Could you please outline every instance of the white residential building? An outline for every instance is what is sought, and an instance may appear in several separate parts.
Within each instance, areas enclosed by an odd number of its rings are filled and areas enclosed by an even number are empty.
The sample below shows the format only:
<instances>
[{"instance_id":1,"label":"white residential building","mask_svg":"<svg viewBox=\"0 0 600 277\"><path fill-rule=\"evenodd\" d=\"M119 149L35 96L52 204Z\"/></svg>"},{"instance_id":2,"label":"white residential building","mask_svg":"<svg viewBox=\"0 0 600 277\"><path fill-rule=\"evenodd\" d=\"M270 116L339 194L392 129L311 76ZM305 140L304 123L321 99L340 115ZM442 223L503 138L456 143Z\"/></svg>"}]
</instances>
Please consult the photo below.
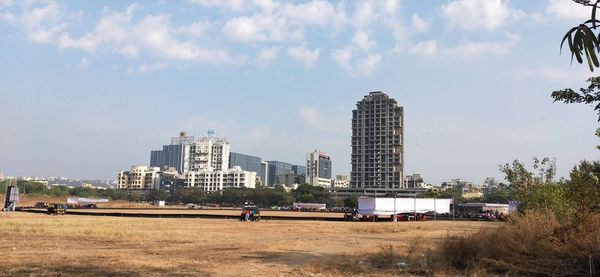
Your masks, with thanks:
<instances>
[{"instance_id":1,"label":"white residential building","mask_svg":"<svg viewBox=\"0 0 600 277\"><path fill-rule=\"evenodd\" d=\"M198 171L207 169L218 170L228 169L229 164L230 148L230 144L225 138L210 136L197 137L193 136L187 136L185 132L181 132L180 136L171 138L171 145L164 145L162 150L151 151L150 166L165 169L173 166L180 174L184 174L190 171Z\"/></svg>"},{"instance_id":2,"label":"white residential building","mask_svg":"<svg viewBox=\"0 0 600 277\"><path fill-rule=\"evenodd\" d=\"M132 166L130 171L122 171L118 172L117 181L117 188L122 189L158 189L159 185L160 177L159 173L160 169L159 167L137 166Z\"/></svg>"},{"instance_id":3,"label":"white residential building","mask_svg":"<svg viewBox=\"0 0 600 277\"><path fill-rule=\"evenodd\" d=\"M186 187L197 187L205 191L218 191L230 188L255 188L256 184L256 172L246 171L242 170L239 166L232 167L234 168L222 170L212 170L208 169L197 171L191 171L186 174Z\"/></svg>"},{"instance_id":4,"label":"white residential building","mask_svg":"<svg viewBox=\"0 0 600 277\"><path fill-rule=\"evenodd\" d=\"M307 162L306 167L306 180L310 185L315 186L327 187L327 188L331 186L331 165L332 167L331 157L323 152L316 150L307 154L306 157Z\"/></svg>"},{"instance_id":5,"label":"white residential building","mask_svg":"<svg viewBox=\"0 0 600 277\"><path fill-rule=\"evenodd\" d=\"M350 186L349 179L348 181L348 176L342 175L336 175L335 180L334 178L331 182L331 186L334 188L349 188Z\"/></svg>"}]
</instances>

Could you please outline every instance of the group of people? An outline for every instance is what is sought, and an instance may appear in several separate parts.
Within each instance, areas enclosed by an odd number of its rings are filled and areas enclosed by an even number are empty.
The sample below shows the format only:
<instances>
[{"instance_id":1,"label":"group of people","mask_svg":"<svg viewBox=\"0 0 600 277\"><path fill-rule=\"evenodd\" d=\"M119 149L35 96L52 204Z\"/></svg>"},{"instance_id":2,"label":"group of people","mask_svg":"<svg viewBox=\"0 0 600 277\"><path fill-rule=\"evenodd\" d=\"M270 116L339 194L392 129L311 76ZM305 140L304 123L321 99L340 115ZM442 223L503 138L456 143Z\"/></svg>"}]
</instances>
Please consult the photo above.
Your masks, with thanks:
<instances>
[{"instance_id":1,"label":"group of people","mask_svg":"<svg viewBox=\"0 0 600 277\"><path fill-rule=\"evenodd\" d=\"M259 220L259 217L256 210L254 209L244 209L241 214L240 217L240 221L255 221Z\"/></svg>"}]
</instances>

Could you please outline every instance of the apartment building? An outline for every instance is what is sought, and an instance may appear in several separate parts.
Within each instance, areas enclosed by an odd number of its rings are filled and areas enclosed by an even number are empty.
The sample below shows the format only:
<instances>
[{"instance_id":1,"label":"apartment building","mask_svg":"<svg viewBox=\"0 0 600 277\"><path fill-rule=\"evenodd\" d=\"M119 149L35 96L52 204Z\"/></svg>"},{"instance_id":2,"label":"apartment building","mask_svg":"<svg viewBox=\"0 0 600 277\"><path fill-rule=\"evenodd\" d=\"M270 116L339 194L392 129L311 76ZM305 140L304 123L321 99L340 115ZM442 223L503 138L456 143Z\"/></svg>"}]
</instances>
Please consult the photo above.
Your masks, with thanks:
<instances>
[{"instance_id":1,"label":"apartment building","mask_svg":"<svg viewBox=\"0 0 600 277\"><path fill-rule=\"evenodd\" d=\"M404 117L403 108L392 98L380 91L371 92L356 104L356 108L352 113L352 136L351 143L352 151L351 162L352 166L351 177L351 187L356 189L365 191L383 189L390 191L399 191L403 186L403 167L404 163L403 124Z\"/></svg>"}]
</instances>

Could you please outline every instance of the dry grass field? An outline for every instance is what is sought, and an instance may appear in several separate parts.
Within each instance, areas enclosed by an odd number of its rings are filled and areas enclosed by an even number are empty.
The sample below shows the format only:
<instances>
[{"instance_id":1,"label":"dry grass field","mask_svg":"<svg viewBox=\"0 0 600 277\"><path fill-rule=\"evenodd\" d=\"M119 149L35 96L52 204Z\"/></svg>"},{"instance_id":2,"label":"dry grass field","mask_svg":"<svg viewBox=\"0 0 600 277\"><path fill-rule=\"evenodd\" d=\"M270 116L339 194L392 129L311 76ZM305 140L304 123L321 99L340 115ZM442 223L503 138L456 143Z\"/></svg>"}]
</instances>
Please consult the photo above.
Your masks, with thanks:
<instances>
[{"instance_id":1,"label":"dry grass field","mask_svg":"<svg viewBox=\"0 0 600 277\"><path fill-rule=\"evenodd\" d=\"M339 265L344 266L344 260L360 261L360 257L377 254L382 246L391 247L399 254L410 250L415 241L431 247L451 234L468 234L487 228L495 228L499 223L441 221L435 222L400 222L396 223L297 221L276 221L244 222L220 219L166 219L81 216L53 216L15 212L17 213L0 213L0 250L4 255L0 268L0 274L12 276L48 275L55 276L81 275L86 276L340 276L348 275ZM367 273L363 271L362 275L377 276L400 273L392 271Z\"/></svg>"}]
</instances>

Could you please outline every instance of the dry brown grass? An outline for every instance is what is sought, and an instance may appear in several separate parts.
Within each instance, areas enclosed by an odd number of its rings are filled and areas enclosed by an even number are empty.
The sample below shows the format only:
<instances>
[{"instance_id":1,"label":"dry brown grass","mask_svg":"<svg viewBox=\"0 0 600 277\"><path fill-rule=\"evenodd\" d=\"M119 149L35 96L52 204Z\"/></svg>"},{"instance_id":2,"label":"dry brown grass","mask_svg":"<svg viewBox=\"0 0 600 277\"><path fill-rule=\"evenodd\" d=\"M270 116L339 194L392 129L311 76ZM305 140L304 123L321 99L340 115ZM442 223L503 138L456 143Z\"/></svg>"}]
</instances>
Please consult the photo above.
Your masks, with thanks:
<instances>
[{"instance_id":1,"label":"dry brown grass","mask_svg":"<svg viewBox=\"0 0 600 277\"><path fill-rule=\"evenodd\" d=\"M452 268L467 274L477 272L523 276L594 276L600 273L600 215L590 215L577 227L560 224L551 213L531 213L522 217L514 217L511 222L499 228L481 231L465 237L449 237L436 252L431 253L431 258L439 262L431 266L438 268Z\"/></svg>"},{"instance_id":2,"label":"dry brown grass","mask_svg":"<svg viewBox=\"0 0 600 277\"><path fill-rule=\"evenodd\" d=\"M424 245L432 246L438 244L449 235L470 233L489 228L495 228L498 224L474 222L424 222L398 223L291 221L242 222L231 220L121 218L113 217L59 216L19 213L0 213L0 251L7 254L0 265L0 275L21 276L37 275L144 276L184 275L195 276L347 276L349 271L361 275L377 276L400 273L395 264L382 261L395 261L395 255L405 255L410 251L411 243L417 236ZM355 270L345 271L332 264L330 268L322 265L330 261L347 261L364 254L378 258L366 259L367 270Z\"/></svg>"}]
</instances>

